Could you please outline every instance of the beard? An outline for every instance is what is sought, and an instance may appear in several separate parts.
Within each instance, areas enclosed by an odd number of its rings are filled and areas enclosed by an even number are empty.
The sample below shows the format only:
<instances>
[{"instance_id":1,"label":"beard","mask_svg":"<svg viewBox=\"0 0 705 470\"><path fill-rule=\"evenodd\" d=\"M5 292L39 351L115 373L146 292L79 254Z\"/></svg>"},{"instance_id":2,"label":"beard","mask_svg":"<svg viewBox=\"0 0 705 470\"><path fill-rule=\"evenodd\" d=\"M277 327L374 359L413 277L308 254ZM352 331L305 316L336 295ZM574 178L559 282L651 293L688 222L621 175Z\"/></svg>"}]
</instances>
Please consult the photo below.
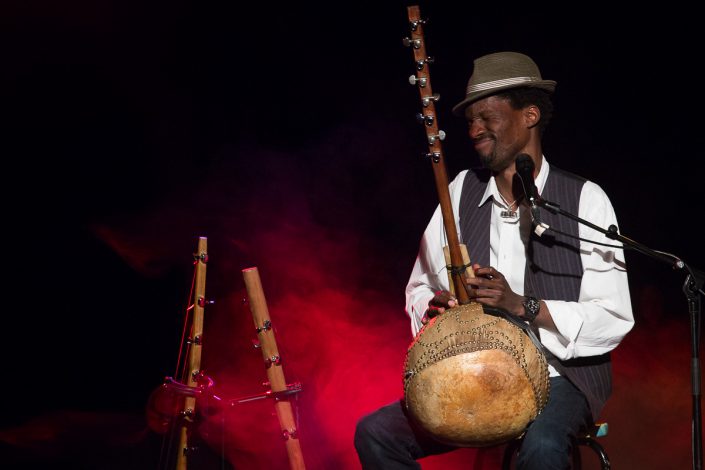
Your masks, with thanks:
<instances>
[{"instance_id":1,"label":"beard","mask_svg":"<svg viewBox=\"0 0 705 470\"><path fill-rule=\"evenodd\" d=\"M496 139L488 152L476 152L482 165L487 169L494 173L498 173L504 170L514 162L514 145L510 148L502 147L498 147Z\"/></svg>"},{"instance_id":2,"label":"beard","mask_svg":"<svg viewBox=\"0 0 705 470\"><path fill-rule=\"evenodd\" d=\"M478 154L480 162L487 168L490 168L493 161L495 157L494 153L489 153L491 154Z\"/></svg>"},{"instance_id":3,"label":"beard","mask_svg":"<svg viewBox=\"0 0 705 470\"><path fill-rule=\"evenodd\" d=\"M482 154L478 154L479 159L483 166L491 171L496 172L502 169L502 165L498 156L495 150L491 151L493 152Z\"/></svg>"}]
</instances>

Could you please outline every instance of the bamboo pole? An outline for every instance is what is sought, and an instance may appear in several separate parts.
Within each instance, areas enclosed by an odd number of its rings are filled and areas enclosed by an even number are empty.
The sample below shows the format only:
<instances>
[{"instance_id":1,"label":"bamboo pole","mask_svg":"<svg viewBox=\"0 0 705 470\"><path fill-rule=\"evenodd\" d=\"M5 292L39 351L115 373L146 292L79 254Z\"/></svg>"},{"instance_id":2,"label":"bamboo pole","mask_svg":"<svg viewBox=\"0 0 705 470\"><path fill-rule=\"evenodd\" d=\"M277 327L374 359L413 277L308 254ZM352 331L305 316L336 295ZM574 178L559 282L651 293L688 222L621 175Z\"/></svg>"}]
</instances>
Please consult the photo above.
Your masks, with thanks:
<instances>
[{"instance_id":1,"label":"bamboo pole","mask_svg":"<svg viewBox=\"0 0 705 470\"><path fill-rule=\"evenodd\" d=\"M195 284L193 300L193 314L189 344L189 362L186 380L186 385L194 388L198 387L197 378L200 373L201 362L204 307L206 303L205 298L206 266L208 258L206 237L199 237L197 252L194 256L194 261L196 265ZM185 396L182 414L183 418L179 433L179 441L176 470L187 470L189 448L188 444L189 430L195 418L195 408L196 400L195 396Z\"/></svg>"},{"instance_id":2,"label":"bamboo pole","mask_svg":"<svg viewBox=\"0 0 705 470\"><path fill-rule=\"evenodd\" d=\"M283 392L287 391L287 385L282 367L282 361L278 351L274 331L272 327L268 309L258 270L255 266L242 270L255 327L258 335L272 393ZM305 470L305 465L290 401L284 398L277 398L275 402L275 409L285 443L291 470Z\"/></svg>"}]
</instances>

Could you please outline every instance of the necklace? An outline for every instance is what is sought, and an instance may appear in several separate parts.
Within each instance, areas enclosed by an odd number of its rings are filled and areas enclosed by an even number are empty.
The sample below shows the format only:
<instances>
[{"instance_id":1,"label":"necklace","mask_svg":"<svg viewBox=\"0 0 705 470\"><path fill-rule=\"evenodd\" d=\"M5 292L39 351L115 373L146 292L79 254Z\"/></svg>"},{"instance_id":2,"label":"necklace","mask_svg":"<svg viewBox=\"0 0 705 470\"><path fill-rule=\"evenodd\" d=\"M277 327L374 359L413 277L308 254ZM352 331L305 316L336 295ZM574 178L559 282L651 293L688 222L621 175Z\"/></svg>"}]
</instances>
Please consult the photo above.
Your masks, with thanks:
<instances>
[{"instance_id":1,"label":"necklace","mask_svg":"<svg viewBox=\"0 0 705 470\"><path fill-rule=\"evenodd\" d=\"M519 199L516 199L510 203L509 204L500 192L499 196L506 206L506 210L504 210L500 212L500 216L503 218L516 218L517 216L517 212L513 210L512 209L512 208L517 201Z\"/></svg>"}]
</instances>

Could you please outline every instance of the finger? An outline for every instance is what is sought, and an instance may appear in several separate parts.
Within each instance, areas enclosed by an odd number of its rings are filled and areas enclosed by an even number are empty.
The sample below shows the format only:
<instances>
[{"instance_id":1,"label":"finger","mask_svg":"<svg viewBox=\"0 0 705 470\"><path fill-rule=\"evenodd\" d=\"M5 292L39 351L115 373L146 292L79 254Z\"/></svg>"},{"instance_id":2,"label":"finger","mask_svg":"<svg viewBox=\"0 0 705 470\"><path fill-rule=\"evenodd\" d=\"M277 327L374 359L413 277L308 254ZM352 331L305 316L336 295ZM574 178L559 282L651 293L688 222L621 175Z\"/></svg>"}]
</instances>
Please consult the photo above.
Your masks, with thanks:
<instances>
[{"instance_id":1,"label":"finger","mask_svg":"<svg viewBox=\"0 0 705 470\"><path fill-rule=\"evenodd\" d=\"M476 275L491 280L498 278L502 276L502 274L493 267L483 267L485 268L481 268L476 271Z\"/></svg>"},{"instance_id":2,"label":"finger","mask_svg":"<svg viewBox=\"0 0 705 470\"><path fill-rule=\"evenodd\" d=\"M472 297L479 301L480 300L498 301L502 296L503 292L501 290L489 288L481 288L479 289L473 289L473 293Z\"/></svg>"},{"instance_id":3,"label":"finger","mask_svg":"<svg viewBox=\"0 0 705 470\"><path fill-rule=\"evenodd\" d=\"M441 307L429 307L427 310L426 314L429 319L442 314L445 313L445 308Z\"/></svg>"},{"instance_id":4,"label":"finger","mask_svg":"<svg viewBox=\"0 0 705 470\"><path fill-rule=\"evenodd\" d=\"M494 268L493 267L489 267L484 275L488 280L492 280L495 278L495 274L496 272Z\"/></svg>"},{"instance_id":5,"label":"finger","mask_svg":"<svg viewBox=\"0 0 705 470\"><path fill-rule=\"evenodd\" d=\"M497 287L500 280L496 278L492 279L489 278L485 275L479 275L474 278L467 279L466 282L467 285L472 286L476 288L484 288Z\"/></svg>"},{"instance_id":6,"label":"finger","mask_svg":"<svg viewBox=\"0 0 705 470\"><path fill-rule=\"evenodd\" d=\"M490 269L490 267L482 267L478 266L474 268L474 272L476 277L486 277L487 274Z\"/></svg>"},{"instance_id":7,"label":"finger","mask_svg":"<svg viewBox=\"0 0 705 470\"><path fill-rule=\"evenodd\" d=\"M429 301L429 306L442 307L451 307L457 305L457 300L450 292L446 291L437 291L435 296Z\"/></svg>"}]
</instances>

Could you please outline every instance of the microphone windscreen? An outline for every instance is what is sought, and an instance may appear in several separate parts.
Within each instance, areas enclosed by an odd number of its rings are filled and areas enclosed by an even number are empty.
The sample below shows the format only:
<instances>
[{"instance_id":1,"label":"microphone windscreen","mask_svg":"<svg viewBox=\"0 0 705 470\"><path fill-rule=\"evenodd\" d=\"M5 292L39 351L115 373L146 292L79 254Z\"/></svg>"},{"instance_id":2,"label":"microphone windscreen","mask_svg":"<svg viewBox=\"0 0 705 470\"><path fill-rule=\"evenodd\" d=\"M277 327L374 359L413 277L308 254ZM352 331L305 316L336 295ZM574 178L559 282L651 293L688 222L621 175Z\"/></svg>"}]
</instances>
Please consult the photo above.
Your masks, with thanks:
<instances>
[{"instance_id":1,"label":"microphone windscreen","mask_svg":"<svg viewBox=\"0 0 705 470\"><path fill-rule=\"evenodd\" d=\"M523 153L516 156L515 163L516 171L519 172L529 171L533 173L534 165L533 161L529 155Z\"/></svg>"}]
</instances>

